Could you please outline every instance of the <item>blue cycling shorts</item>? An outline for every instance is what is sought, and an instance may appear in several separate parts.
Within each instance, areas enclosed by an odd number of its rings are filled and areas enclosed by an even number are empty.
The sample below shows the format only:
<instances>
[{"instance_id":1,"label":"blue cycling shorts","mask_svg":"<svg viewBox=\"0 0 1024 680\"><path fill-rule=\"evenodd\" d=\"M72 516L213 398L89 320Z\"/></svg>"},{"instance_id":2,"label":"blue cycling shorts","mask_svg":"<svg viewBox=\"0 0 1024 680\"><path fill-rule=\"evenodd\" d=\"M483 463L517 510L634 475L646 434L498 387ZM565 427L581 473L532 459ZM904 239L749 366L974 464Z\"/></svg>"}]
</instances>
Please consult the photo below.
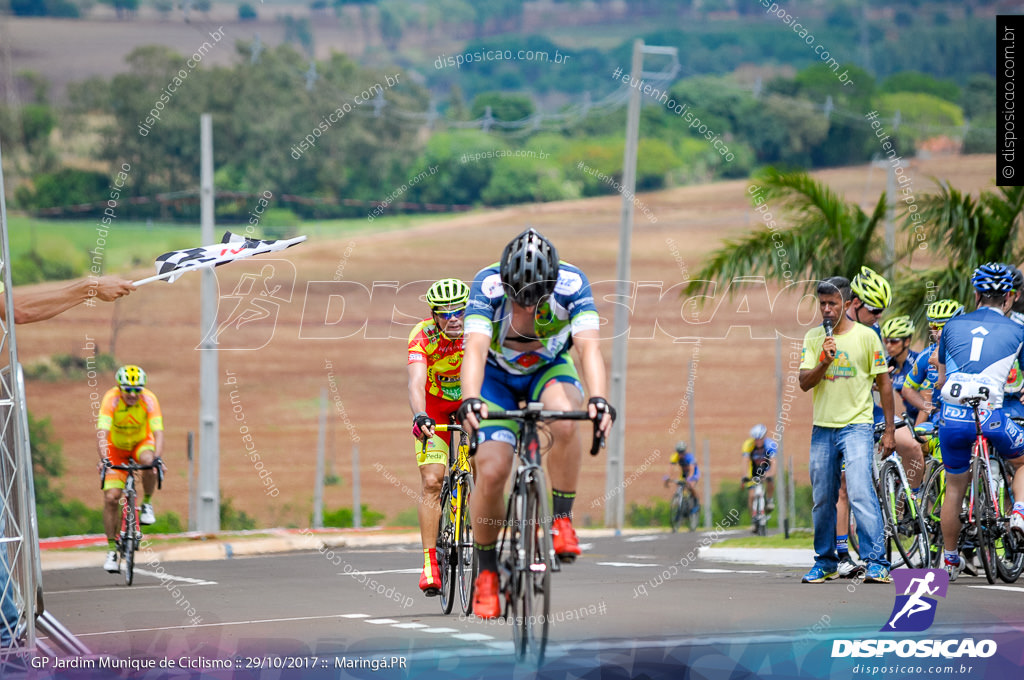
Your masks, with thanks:
<instances>
[{"instance_id":1,"label":"blue cycling shorts","mask_svg":"<svg viewBox=\"0 0 1024 680\"><path fill-rule=\"evenodd\" d=\"M939 422L939 438L942 452L943 464L949 474L959 474L967 472L970 467L971 451L976 438L976 428L971 409L964 406L944 404ZM988 410L982 408L981 416L982 431L993 449L1005 459L1012 459L1024 455L1024 429L1009 419L1003 409Z\"/></svg>"},{"instance_id":2,"label":"blue cycling shorts","mask_svg":"<svg viewBox=\"0 0 1024 680\"><path fill-rule=\"evenodd\" d=\"M571 356L567 353L562 353L544 367L530 374L522 375L512 374L489 362L485 365L485 370L481 393L481 397L487 404L489 408L508 410L520 408L520 402L539 401L544 390L553 383L568 383L578 390L582 398L584 391ZM479 441L501 441L515 446L519 428L516 422L503 420L485 421L479 432Z\"/></svg>"}]
</instances>

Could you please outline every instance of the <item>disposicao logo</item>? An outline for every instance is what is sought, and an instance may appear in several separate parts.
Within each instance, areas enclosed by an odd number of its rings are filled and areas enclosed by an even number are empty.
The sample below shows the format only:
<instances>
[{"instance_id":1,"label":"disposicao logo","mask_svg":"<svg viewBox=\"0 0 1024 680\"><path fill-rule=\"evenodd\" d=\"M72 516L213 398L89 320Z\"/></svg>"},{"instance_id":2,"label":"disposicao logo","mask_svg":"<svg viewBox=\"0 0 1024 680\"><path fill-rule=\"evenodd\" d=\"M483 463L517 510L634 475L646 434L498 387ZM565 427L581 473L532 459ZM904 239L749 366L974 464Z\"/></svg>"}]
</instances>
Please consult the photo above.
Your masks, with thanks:
<instances>
[{"instance_id":1,"label":"disposicao logo","mask_svg":"<svg viewBox=\"0 0 1024 680\"><path fill-rule=\"evenodd\" d=\"M927 630L934 622L938 601L936 597L945 598L949 586L948 575L943 569L901 569L892 572L896 596L893 608L881 632L913 633ZM967 639L936 639L906 640L884 639L833 640L831 657L881 657L892 652L900 657L987 658L993 656L997 650L996 641Z\"/></svg>"}]
</instances>

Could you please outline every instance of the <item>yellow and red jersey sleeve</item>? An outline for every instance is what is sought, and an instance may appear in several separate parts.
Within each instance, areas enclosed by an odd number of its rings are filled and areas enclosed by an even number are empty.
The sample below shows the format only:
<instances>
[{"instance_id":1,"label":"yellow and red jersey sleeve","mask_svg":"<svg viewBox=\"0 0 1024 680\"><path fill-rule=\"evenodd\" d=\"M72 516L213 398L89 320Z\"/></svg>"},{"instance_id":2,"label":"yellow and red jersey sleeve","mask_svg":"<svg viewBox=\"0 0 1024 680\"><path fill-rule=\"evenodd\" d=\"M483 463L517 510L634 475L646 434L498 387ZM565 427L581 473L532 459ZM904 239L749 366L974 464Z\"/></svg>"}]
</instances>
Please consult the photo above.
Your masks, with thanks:
<instances>
[{"instance_id":1,"label":"yellow and red jersey sleeve","mask_svg":"<svg viewBox=\"0 0 1024 680\"><path fill-rule=\"evenodd\" d=\"M422 321L415 326L411 332L409 337L408 364L419 363L427 363L427 357L429 353L430 342L425 329L428 324L432 324L432 319L428 319Z\"/></svg>"}]
</instances>

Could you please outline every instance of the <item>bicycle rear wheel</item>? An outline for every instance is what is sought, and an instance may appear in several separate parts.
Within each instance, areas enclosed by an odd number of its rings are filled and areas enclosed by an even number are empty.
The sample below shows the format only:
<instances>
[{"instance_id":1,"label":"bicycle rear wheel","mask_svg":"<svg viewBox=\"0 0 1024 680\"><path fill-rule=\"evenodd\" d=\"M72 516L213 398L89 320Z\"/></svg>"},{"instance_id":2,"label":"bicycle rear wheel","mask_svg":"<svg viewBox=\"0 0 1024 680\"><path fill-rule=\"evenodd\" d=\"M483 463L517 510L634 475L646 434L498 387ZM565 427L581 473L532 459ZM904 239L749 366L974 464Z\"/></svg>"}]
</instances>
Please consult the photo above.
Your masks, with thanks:
<instances>
[{"instance_id":1,"label":"bicycle rear wheel","mask_svg":"<svg viewBox=\"0 0 1024 680\"><path fill-rule=\"evenodd\" d=\"M458 537L456 552L457 558L457 572L461 607L466 616L472 613L473 588L477 571L473 541L472 526L469 511L469 501L474 484L470 474L461 475L458 486L459 508L457 515Z\"/></svg>"},{"instance_id":2,"label":"bicycle rear wheel","mask_svg":"<svg viewBox=\"0 0 1024 680\"><path fill-rule=\"evenodd\" d=\"M977 551L981 559L986 578L990 584L994 584L998 576L998 569L996 564L995 543L995 534L997 523L989 481L988 467L984 459L978 454L972 466L972 488L974 493L973 512L973 521L976 531Z\"/></svg>"},{"instance_id":3,"label":"bicycle rear wheel","mask_svg":"<svg viewBox=\"0 0 1024 680\"><path fill-rule=\"evenodd\" d=\"M456 539L454 519L454 511L448 478L446 477L442 485L441 496L441 511L436 546L436 552L440 582L440 603L444 614L450 614L454 606L457 558L455 545Z\"/></svg>"},{"instance_id":4,"label":"bicycle rear wheel","mask_svg":"<svg viewBox=\"0 0 1024 680\"><path fill-rule=\"evenodd\" d=\"M699 523L699 517L697 511L696 513L697 507L696 498L691 494L687 494L687 501L684 505L685 515L689 531L692 532L696 531Z\"/></svg>"},{"instance_id":5,"label":"bicycle rear wheel","mask_svg":"<svg viewBox=\"0 0 1024 680\"><path fill-rule=\"evenodd\" d=\"M1024 547L1015 533L1009 530L1009 524L1006 520L1011 514L1014 501L1012 490L1012 475L1008 480L1005 471L1004 465L997 462L993 470L998 495L999 517L999 536L995 543L998 577L1007 583L1015 583L1024 568Z\"/></svg>"},{"instance_id":6,"label":"bicycle rear wheel","mask_svg":"<svg viewBox=\"0 0 1024 680\"><path fill-rule=\"evenodd\" d=\"M125 528L122 537L121 545L125 562L125 569L124 576L126 585L131 586L133 582L134 570L134 556L136 543L137 521L137 517L134 494L128 494L125 498L125 507L124 511L125 515L124 524Z\"/></svg>"},{"instance_id":7,"label":"bicycle rear wheel","mask_svg":"<svg viewBox=\"0 0 1024 680\"><path fill-rule=\"evenodd\" d=\"M890 460L884 463L880 472L880 485L884 495L881 499L887 514L886 518L889 529L886 539L888 543L895 546L908 568L925 568L930 558L930 545L927 528L909 489L903 484L896 463ZM887 552L891 553L891 547L887 547Z\"/></svg>"}]
</instances>

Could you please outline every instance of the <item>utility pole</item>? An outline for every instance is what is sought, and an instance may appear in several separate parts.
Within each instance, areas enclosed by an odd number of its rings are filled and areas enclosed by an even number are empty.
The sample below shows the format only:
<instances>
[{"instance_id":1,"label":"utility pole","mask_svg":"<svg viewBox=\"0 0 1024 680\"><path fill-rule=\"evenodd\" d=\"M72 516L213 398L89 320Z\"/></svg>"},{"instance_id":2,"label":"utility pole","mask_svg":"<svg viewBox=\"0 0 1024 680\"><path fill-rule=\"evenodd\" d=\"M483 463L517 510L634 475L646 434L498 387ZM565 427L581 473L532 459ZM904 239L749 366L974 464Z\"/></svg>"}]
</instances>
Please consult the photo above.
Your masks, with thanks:
<instances>
[{"instance_id":1,"label":"utility pole","mask_svg":"<svg viewBox=\"0 0 1024 680\"><path fill-rule=\"evenodd\" d=\"M212 268L205 268L202 272L201 290L200 373L199 504L197 515L197 530L203 533L214 533L220 531L219 454L219 391L217 341L217 280ZM201 243L214 243L214 189L212 119L211 114L201 114Z\"/></svg>"}]
</instances>

